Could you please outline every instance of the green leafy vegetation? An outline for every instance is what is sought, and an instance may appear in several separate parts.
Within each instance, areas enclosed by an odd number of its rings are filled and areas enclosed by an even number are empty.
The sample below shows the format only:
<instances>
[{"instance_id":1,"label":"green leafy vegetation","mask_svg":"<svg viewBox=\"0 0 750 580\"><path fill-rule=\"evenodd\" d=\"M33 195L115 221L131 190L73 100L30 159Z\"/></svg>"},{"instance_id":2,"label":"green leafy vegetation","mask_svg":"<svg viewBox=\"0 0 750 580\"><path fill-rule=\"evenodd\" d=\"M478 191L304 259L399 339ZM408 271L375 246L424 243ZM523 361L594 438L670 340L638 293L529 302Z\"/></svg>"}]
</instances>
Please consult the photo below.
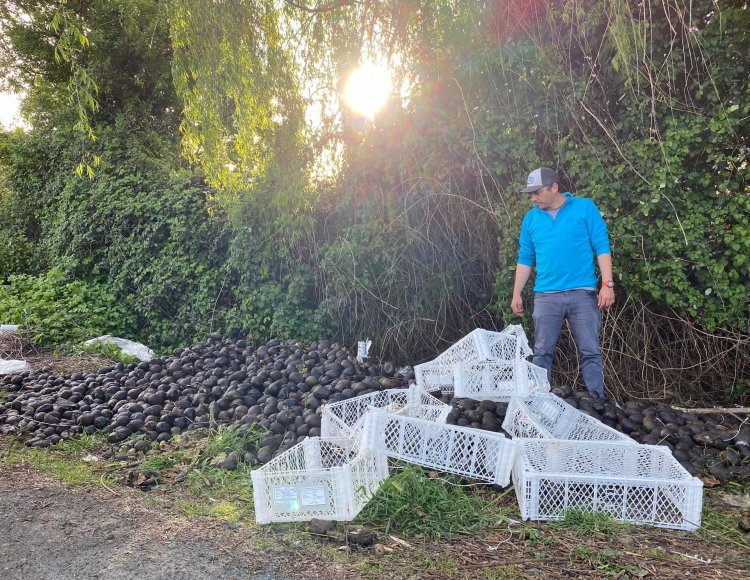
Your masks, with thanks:
<instances>
[{"instance_id":1,"label":"green leafy vegetation","mask_svg":"<svg viewBox=\"0 0 750 580\"><path fill-rule=\"evenodd\" d=\"M9 279L9 284L0 288L0 311L9 323L18 324L34 335L34 340L40 345L60 345L77 343L85 339L106 334L121 335L128 334L133 325L132 317L103 284L68 279L58 270L52 270L40 277L16 275Z\"/></svg>"},{"instance_id":2,"label":"green leafy vegetation","mask_svg":"<svg viewBox=\"0 0 750 580\"><path fill-rule=\"evenodd\" d=\"M750 160L749 12L744 2L693 1L687 11L679 0L538 3L521 10L512 2L335 2L310 9L296 2L109 0L76 1L30 0L0 6L2 83L26 90L24 110L31 129L0 134L0 283L22 274L43 280L53 267L69 281L103 288L125 308L110 312L110 322L158 351L200 340L213 331L261 340L274 336L308 341L324 336L348 343L370 335L380 356L412 363L429 358L469 330L520 322L509 311L518 228L529 201L516 193L530 169L543 164L560 168L565 189L596 201L610 228L618 290L616 314L605 320L606 373L616 389L633 396L740 402L747 400L750 248L748 164ZM397 91L372 121L339 105L341 84L355 65L373 59L390 66ZM556 377L558 383L577 381L577 368ZM3 302L0 319L16 312ZM39 340L55 341L60 328Z\"/></svg>"}]
</instances>

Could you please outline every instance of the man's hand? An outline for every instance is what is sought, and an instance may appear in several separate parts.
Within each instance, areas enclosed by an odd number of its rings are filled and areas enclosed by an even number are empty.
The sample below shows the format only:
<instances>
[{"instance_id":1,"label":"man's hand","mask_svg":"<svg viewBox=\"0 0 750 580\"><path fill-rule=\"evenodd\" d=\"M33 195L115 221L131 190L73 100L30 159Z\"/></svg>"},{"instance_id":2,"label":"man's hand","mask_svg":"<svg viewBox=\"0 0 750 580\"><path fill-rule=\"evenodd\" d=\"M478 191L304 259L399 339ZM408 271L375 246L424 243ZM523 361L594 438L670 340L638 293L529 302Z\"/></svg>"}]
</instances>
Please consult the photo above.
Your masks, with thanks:
<instances>
[{"instance_id":1,"label":"man's hand","mask_svg":"<svg viewBox=\"0 0 750 580\"><path fill-rule=\"evenodd\" d=\"M523 302L521 296L513 296L511 306L513 313L519 316L524 316L524 311Z\"/></svg>"},{"instance_id":2,"label":"man's hand","mask_svg":"<svg viewBox=\"0 0 750 580\"><path fill-rule=\"evenodd\" d=\"M614 289L604 286L603 285L599 292L598 297L598 306L601 310L609 308L614 303L615 299Z\"/></svg>"}]
</instances>

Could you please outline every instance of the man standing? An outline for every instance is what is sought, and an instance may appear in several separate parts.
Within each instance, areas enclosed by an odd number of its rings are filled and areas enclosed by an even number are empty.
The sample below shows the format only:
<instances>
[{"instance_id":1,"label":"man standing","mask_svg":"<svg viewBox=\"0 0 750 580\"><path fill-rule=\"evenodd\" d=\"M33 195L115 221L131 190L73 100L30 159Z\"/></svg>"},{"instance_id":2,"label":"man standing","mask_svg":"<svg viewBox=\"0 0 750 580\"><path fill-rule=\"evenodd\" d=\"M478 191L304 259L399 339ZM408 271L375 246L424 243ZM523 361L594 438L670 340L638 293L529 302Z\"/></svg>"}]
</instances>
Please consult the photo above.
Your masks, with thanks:
<instances>
[{"instance_id":1,"label":"man standing","mask_svg":"<svg viewBox=\"0 0 750 580\"><path fill-rule=\"evenodd\" d=\"M526 187L520 191L529 194L534 207L526 213L521 226L519 250L511 308L516 315L523 316L524 310L521 294L534 266L536 270L534 308L532 317L534 326L533 363L546 369L550 381L554 352L565 318L568 323L581 357L583 379L588 391L604 399L604 384L599 336L601 324L601 310L610 307L614 302L614 283L612 277L612 263L607 228L596 206L591 200L573 197L570 192L561 192L558 174L554 170L542 167L529 174ZM602 277L601 287L597 294L597 281L594 265L595 254Z\"/></svg>"}]
</instances>

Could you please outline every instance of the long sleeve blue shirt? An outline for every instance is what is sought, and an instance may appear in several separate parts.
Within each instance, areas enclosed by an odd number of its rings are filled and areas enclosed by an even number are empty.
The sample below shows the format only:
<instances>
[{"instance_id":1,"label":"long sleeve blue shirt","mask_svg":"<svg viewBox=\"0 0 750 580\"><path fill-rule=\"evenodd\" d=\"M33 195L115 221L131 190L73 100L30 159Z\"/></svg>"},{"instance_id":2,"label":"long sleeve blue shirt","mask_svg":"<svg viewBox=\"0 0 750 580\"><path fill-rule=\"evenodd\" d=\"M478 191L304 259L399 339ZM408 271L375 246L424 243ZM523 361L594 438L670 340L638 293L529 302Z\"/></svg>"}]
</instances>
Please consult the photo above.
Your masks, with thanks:
<instances>
[{"instance_id":1,"label":"long sleeve blue shirt","mask_svg":"<svg viewBox=\"0 0 750 580\"><path fill-rule=\"evenodd\" d=\"M519 243L518 263L531 267L536 266L536 280L534 288L535 292L552 292L569 290L577 288L596 287L597 281L594 265L594 256L611 253L606 225L595 203L589 199L573 197L569 192L565 192L566 200L554 220L547 212L535 207L527 212L522 222Z\"/></svg>"}]
</instances>

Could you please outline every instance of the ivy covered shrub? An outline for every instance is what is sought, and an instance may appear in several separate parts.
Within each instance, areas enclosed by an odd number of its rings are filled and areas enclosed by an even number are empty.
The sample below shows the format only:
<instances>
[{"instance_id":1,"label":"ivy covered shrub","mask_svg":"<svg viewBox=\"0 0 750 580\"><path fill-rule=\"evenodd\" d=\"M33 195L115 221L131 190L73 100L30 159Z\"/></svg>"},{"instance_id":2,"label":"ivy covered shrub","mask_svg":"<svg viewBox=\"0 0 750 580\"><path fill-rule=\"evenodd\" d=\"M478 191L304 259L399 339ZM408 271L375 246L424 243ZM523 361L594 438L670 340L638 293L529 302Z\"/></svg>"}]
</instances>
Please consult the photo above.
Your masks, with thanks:
<instances>
[{"instance_id":1,"label":"ivy covered shrub","mask_svg":"<svg viewBox=\"0 0 750 580\"><path fill-rule=\"evenodd\" d=\"M25 272L28 267L31 257L31 248L26 238L21 234L9 232L5 235L0 235L0 283L5 283L10 276Z\"/></svg>"},{"instance_id":2,"label":"ivy covered shrub","mask_svg":"<svg viewBox=\"0 0 750 580\"><path fill-rule=\"evenodd\" d=\"M104 284L69 279L59 270L53 269L42 276L19 275L11 276L6 286L0 286L0 320L7 324L17 324L33 334L33 339L39 346L62 345L71 345L90 338L106 334L126 337L132 336L135 320L128 308L111 293Z\"/></svg>"}]
</instances>

